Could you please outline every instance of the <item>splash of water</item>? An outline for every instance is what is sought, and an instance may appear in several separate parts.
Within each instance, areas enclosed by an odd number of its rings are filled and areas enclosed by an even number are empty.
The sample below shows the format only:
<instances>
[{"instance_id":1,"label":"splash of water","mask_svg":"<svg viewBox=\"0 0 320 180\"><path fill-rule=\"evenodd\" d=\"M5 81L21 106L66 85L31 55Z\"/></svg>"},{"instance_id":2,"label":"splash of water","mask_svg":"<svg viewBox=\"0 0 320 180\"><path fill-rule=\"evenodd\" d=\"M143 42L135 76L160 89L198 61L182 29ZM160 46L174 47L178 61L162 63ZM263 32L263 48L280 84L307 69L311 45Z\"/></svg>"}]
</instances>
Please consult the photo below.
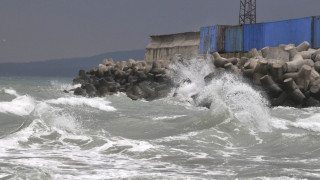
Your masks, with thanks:
<instances>
[{"instance_id":1,"label":"splash of water","mask_svg":"<svg viewBox=\"0 0 320 180\"><path fill-rule=\"evenodd\" d=\"M210 108L211 115L213 119L224 121L228 121L234 119L238 120L240 123L244 124L250 128L255 128L261 131L270 131L270 127L269 124L270 118L268 106L268 101L263 97L261 93L253 88L240 77L229 73L218 73L209 83L204 81L205 76L216 71L216 70L209 58L207 59L193 59L186 62L174 64L170 66L173 81L176 85L175 95L180 98L196 106L202 106L204 105Z\"/></svg>"}]
</instances>

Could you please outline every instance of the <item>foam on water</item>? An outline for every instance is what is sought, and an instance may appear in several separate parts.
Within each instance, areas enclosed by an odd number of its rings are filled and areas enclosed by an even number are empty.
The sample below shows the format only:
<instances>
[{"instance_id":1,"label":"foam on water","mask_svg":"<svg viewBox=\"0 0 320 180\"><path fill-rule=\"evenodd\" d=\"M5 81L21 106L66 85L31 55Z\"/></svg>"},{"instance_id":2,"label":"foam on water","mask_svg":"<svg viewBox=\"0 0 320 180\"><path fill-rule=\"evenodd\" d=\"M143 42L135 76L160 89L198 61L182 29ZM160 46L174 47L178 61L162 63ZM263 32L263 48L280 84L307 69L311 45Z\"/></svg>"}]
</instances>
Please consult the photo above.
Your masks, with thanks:
<instances>
[{"instance_id":1,"label":"foam on water","mask_svg":"<svg viewBox=\"0 0 320 180\"><path fill-rule=\"evenodd\" d=\"M140 141L128 139L118 137L114 137L110 138L110 137L105 140L108 142L103 145L93 149L92 150L100 152L104 152L110 150L111 148L111 150L115 148L125 147L126 151L137 152L144 152L150 149L155 148L157 147L145 141Z\"/></svg>"},{"instance_id":2,"label":"foam on water","mask_svg":"<svg viewBox=\"0 0 320 180\"><path fill-rule=\"evenodd\" d=\"M165 116L153 117L152 120L173 120L181 117L185 117L187 115L175 115L171 116Z\"/></svg>"},{"instance_id":3,"label":"foam on water","mask_svg":"<svg viewBox=\"0 0 320 180\"><path fill-rule=\"evenodd\" d=\"M305 129L310 131L319 132L320 132L320 113L316 113L318 114L313 114L313 115L307 118L303 119L299 119L295 122L289 122L288 124L294 127L299 128Z\"/></svg>"},{"instance_id":4,"label":"foam on water","mask_svg":"<svg viewBox=\"0 0 320 180\"><path fill-rule=\"evenodd\" d=\"M46 100L45 102L52 104L70 105L73 106L83 106L83 105L98 109L104 111L116 111L116 108L113 107L109 105L111 102L105 100L105 98L101 98L95 97L95 98L77 97L63 97L56 99Z\"/></svg>"},{"instance_id":5,"label":"foam on water","mask_svg":"<svg viewBox=\"0 0 320 180\"><path fill-rule=\"evenodd\" d=\"M135 179L280 179L319 178L320 170L315 168L319 166L319 156L320 108L300 109L281 107L269 109L268 104L261 94L244 81L231 74L222 74L207 84L203 82L203 77L214 70L205 60L194 66L191 62L181 72L176 69L176 74L182 75L174 80L181 83L176 91L177 97L169 97L151 102L141 101L132 101L128 98L122 98L122 94L104 98L96 98L76 97L72 95L61 93L62 89L71 87L50 84L43 92L57 93L47 95L34 93L33 98L25 94L21 86L13 86L16 90L8 88L2 89L0 93L5 94L4 99L11 99L7 102L0 102L0 106L6 103L10 103L10 108L20 107L20 112L16 109L13 113L26 114L22 117L13 116L15 118L20 118L25 121L18 130L0 138L0 179L117 179L121 178ZM205 99L212 103L210 109L196 108ZM28 91L37 91L38 87L28 87ZM197 102L191 97L198 93ZM16 102L19 98L25 98L21 103ZM10 123L12 116L5 115ZM22 113L27 106L31 108ZM112 107L111 102L119 109ZM24 103L29 105L18 106ZM190 78L190 82L184 80ZM7 111L2 113L12 113Z\"/></svg>"},{"instance_id":6,"label":"foam on water","mask_svg":"<svg viewBox=\"0 0 320 180\"><path fill-rule=\"evenodd\" d=\"M24 116L28 115L34 110L35 102L33 98L27 95L20 95L13 89L3 89L2 91L7 94L14 96L16 97L10 101L4 101L0 102L0 113L8 113L20 116Z\"/></svg>"},{"instance_id":7,"label":"foam on water","mask_svg":"<svg viewBox=\"0 0 320 180\"><path fill-rule=\"evenodd\" d=\"M292 177L282 176L280 177L260 177L252 178L248 178L248 180L308 180L304 178L298 178Z\"/></svg>"}]
</instances>

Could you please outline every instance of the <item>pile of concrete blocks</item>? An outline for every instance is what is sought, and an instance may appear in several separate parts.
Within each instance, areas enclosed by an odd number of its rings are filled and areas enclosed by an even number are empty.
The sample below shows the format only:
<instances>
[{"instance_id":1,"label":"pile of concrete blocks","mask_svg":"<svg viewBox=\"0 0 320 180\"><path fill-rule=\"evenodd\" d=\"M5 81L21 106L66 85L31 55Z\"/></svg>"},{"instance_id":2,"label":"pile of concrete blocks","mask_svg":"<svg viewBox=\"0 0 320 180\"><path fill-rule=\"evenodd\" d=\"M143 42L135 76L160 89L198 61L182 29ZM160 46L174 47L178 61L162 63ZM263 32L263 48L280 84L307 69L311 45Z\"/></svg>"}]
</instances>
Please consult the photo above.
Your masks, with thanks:
<instances>
[{"instance_id":1,"label":"pile of concrete blocks","mask_svg":"<svg viewBox=\"0 0 320 180\"><path fill-rule=\"evenodd\" d=\"M140 99L153 100L153 99L166 96L170 90L170 83L169 72L168 67L157 61L153 62L153 64L148 64L144 61L136 61L130 58L128 61L114 62L113 59L104 59L101 64L87 72L84 70L79 70L79 76L72 81L76 84L81 84L81 87L74 89L74 94L77 95L87 96L91 97L111 95L115 93L122 92L126 93L128 97L134 100Z\"/></svg>"},{"instance_id":2,"label":"pile of concrete blocks","mask_svg":"<svg viewBox=\"0 0 320 180\"><path fill-rule=\"evenodd\" d=\"M214 65L218 68L226 70L248 78L255 85L262 86L267 93L273 106L286 106L301 107L320 106L320 50L310 49L310 45L308 42L304 42L296 47L292 44L286 45L280 45L277 47L266 47L259 51L256 49L251 49L248 54L248 57L236 58L229 58L227 59L220 56L217 52L212 54L213 56L212 60Z\"/></svg>"}]
</instances>

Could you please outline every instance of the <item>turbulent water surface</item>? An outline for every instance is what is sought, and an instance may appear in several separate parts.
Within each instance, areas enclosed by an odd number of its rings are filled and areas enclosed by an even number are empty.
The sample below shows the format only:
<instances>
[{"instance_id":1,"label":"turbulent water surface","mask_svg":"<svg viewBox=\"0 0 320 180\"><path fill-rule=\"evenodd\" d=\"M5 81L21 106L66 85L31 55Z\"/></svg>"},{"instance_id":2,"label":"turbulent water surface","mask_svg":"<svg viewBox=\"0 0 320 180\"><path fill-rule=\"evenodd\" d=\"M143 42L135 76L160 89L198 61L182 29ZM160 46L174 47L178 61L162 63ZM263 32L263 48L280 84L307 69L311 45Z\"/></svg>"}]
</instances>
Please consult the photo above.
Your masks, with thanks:
<instances>
[{"instance_id":1,"label":"turbulent water surface","mask_svg":"<svg viewBox=\"0 0 320 180\"><path fill-rule=\"evenodd\" d=\"M229 74L224 74L205 85L203 78L212 68L204 62L184 68L172 67L176 72L174 80L181 84L173 96L149 102L143 100L133 101L121 93L103 98L87 98L61 92L65 89L74 88L71 79L5 77L0 77L0 179L270 179L320 179L320 108L297 109L288 107L270 108L260 91L253 88L244 81ZM202 100L212 100L210 109L197 107L191 96L197 93ZM184 78L189 78L192 83L183 83Z\"/></svg>"}]
</instances>

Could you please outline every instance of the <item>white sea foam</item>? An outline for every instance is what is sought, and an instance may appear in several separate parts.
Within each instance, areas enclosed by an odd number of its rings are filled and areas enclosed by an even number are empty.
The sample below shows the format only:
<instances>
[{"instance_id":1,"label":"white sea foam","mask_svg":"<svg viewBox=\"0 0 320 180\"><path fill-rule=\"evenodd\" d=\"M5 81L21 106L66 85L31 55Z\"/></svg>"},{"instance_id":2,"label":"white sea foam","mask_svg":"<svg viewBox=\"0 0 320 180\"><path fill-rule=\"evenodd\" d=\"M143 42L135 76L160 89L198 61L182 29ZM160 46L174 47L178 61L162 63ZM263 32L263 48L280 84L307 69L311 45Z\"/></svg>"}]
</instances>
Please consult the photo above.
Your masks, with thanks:
<instances>
[{"instance_id":1,"label":"white sea foam","mask_svg":"<svg viewBox=\"0 0 320 180\"><path fill-rule=\"evenodd\" d=\"M15 97L19 96L17 92L13 89L3 89L4 93L15 96L17 96Z\"/></svg>"},{"instance_id":2,"label":"white sea foam","mask_svg":"<svg viewBox=\"0 0 320 180\"><path fill-rule=\"evenodd\" d=\"M251 129L249 134L255 137L256 141L258 141L258 144L262 144L263 143L263 139L259 138L258 134L254 131L252 130Z\"/></svg>"},{"instance_id":3,"label":"white sea foam","mask_svg":"<svg viewBox=\"0 0 320 180\"><path fill-rule=\"evenodd\" d=\"M165 116L153 117L152 120L173 120L181 117L185 117L187 115L175 115L171 116Z\"/></svg>"},{"instance_id":4,"label":"white sea foam","mask_svg":"<svg viewBox=\"0 0 320 180\"><path fill-rule=\"evenodd\" d=\"M272 128L287 130L285 129L290 129L286 126L288 125L288 121L282 119L272 118L271 119L270 124L274 127Z\"/></svg>"},{"instance_id":5,"label":"white sea foam","mask_svg":"<svg viewBox=\"0 0 320 180\"><path fill-rule=\"evenodd\" d=\"M283 136L289 138L295 139L296 138L307 136L307 134L301 134L287 133L282 133Z\"/></svg>"},{"instance_id":6,"label":"white sea foam","mask_svg":"<svg viewBox=\"0 0 320 180\"><path fill-rule=\"evenodd\" d=\"M319 132L320 132L320 113L316 113L318 114L315 114L309 117L304 119L300 119L295 122L290 122L289 124L294 127L299 128L305 129L310 131Z\"/></svg>"},{"instance_id":7,"label":"white sea foam","mask_svg":"<svg viewBox=\"0 0 320 180\"><path fill-rule=\"evenodd\" d=\"M161 138L154 140L154 142L163 142L178 141L191 140L189 139L199 134L200 133L202 132L200 131L192 131L194 132L185 133L187 134L182 134L174 136L169 136Z\"/></svg>"},{"instance_id":8,"label":"white sea foam","mask_svg":"<svg viewBox=\"0 0 320 180\"><path fill-rule=\"evenodd\" d=\"M248 178L248 180L308 180L304 178L295 178L284 176L280 176L278 177L260 177L252 178Z\"/></svg>"},{"instance_id":9,"label":"white sea foam","mask_svg":"<svg viewBox=\"0 0 320 180\"><path fill-rule=\"evenodd\" d=\"M3 113L8 113L20 116L25 116L30 114L34 109L35 103L34 99L27 95L19 95L15 90L11 89L4 89L4 93L15 96L17 97L10 101L4 101L0 102L0 112Z\"/></svg>"},{"instance_id":10,"label":"white sea foam","mask_svg":"<svg viewBox=\"0 0 320 180\"><path fill-rule=\"evenodd\" d=\"M61 98L48 100L45 102L52 104L59 104L75 106L87 106L98 109L104 111L116 111L116 108L113 107L109 105L112 102L107 101L103 98L99 98L95 97L96 98L75 97L63 97Z\"/></svg>"},{"instance_id":11,"label":"white sea foam","mask_svg":"<svg viewBox=\"0 0 320 180\"><path fill-rule=\"evenodd\" d=\"M126 151L137 152L143 152L153 148L157 148L153 145L146 141L142 141L136 140L113 136L113 137L108 136L107 138L105 137L101 137L100 135L100 138L105 140L106 142L104 145L94 148L93 151L101 152L108 151L109 149L116 148L125 147ZM156 146L159 147L161 146Z\"/></svg>"}]
</instances>

